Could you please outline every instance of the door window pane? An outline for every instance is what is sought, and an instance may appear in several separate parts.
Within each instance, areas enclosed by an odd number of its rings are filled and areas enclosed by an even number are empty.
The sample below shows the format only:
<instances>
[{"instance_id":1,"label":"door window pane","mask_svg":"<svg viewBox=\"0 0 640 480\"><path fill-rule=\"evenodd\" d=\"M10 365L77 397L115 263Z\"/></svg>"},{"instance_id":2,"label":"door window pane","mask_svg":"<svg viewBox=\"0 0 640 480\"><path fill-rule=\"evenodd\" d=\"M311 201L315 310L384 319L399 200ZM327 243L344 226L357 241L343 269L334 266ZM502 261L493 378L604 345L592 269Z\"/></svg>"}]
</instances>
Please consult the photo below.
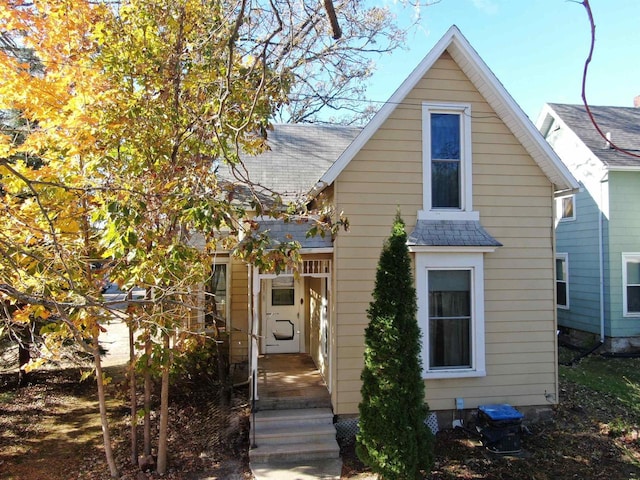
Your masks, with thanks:
<instances>
[{"instance_id":1,"label":"door window pane","mask_svg":"<svg viewBox=\"0 0 640 480\"><path fill-rule=\"evenodd\" d=\"M471 368L471 272L467 270L430 270L428 274L429 330L429 369L448 368Z\"/></svg>"},{"instance_id":2,"label":"door window pane","mask_svg":"<svg viewBox=\"0 0 640 480\"><path fill-rule=\"evenodd\" d=\"M285 277L277 277L272 280L272 288L271 292L272 298L272 306L293 306L295 302L294 287L294 276L287 276Z\"/></svg>"}]
</instances>

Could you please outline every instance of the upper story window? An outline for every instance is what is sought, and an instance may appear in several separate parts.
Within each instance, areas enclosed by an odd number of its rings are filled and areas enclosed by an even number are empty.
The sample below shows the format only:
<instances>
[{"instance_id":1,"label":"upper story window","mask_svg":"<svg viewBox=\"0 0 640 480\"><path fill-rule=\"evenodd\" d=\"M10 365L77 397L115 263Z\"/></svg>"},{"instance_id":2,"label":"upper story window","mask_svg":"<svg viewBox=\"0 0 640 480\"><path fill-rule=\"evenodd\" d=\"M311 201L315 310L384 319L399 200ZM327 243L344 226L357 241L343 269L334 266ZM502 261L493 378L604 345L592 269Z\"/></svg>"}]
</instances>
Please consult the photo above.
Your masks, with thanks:
<instances>
[{"instance_id":1,"label":"upper story window","mask_svg":"<svg viewBox=\"0 0 640 480\"><path fill-rule=\"evenodd\" d=\"M461 176L461 146L460 142L461 126L461 115L454 113L430 113L431 155L431 183L432 197L431 202L432 208L448 208L461 209L461 194L460 180Z\"/></svg>"},{"instance_id":2,"label":"upper story window","mask_svg":"<svg viewBox=\"0 0 640 480\"><path fill-rule=\"evenodd\" d=\"M423 210L419 214L420 219L477 219L477 212L472 212L471 117L470 105L435 103L423 103Z\"/></svg>"},{"instance_id":3,"label":"upper story window","mask_svg":"<svg viewBox=\"0 0 640 480\"><path fill-rule=\"evenodd\" d=\"M568 196L560 197L556 199L556 218L561 221L575 220L576 217L575 212L575 195L570 195Z\"/></svg>"},{"instance_id":4,"label":"upper story window","mask_svg":"<svg viewBox=\"0 0 640 480\"><path fill-rule=\"evenodd\" d=\"M622 253L623 284L623 308L625 316L640 316L640 253Z\"/></svg>"}]
</instances>

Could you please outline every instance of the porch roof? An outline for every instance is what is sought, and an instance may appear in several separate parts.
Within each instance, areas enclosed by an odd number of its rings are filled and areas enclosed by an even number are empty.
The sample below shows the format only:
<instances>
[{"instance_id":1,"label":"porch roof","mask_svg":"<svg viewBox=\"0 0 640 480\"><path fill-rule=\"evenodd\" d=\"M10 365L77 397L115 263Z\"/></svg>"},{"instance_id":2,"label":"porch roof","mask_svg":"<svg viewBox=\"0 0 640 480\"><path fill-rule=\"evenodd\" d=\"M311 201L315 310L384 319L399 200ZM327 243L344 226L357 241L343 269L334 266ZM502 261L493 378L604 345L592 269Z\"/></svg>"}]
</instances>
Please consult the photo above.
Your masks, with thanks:
<instances>
[{"instance_id":1,"label":"porch roof","mask_svg":"<svg viewBox=\"0 0 640 480\"><path fill-rule=\"evenodd\" d=\"M431 220L418 220L417 224L413 231L408 237L408 246L443 246L466 247L498 247L503 245L489 234L478 221Z\"/></svg>"},{"instance_id":2,"label":"porch roof","mask_svg":"<svg viewBox=\"0 0 640 480\"><path fill-rule=\"evenodd\" d=\"M330 232L325 232L324 237L318 235L307 237L307 233L313 226L313 220L307 219L292 220L287 222L280 219L258 219L259 227L258 232L268 232L271 240L272 245L280 243L296 241L300 244L302 249L332 248L332 238Z\"/></svg>"}]
</instances>

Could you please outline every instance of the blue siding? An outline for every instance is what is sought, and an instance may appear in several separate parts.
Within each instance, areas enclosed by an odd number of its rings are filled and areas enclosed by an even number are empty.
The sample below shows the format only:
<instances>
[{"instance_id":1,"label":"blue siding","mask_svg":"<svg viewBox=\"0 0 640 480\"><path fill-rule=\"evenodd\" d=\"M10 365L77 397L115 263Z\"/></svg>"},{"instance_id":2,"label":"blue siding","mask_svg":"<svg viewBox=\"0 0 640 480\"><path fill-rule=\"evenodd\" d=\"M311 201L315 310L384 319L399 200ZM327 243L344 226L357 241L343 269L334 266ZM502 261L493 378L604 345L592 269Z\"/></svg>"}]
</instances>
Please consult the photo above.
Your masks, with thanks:
<instances>
[{"instance_id":1,"label":"blue siding","mask_svg":"<svg viewBox=\"0 0 640 480\"><path fill-rule=\"evenodd\" d=\"M623 317L623 310L622 253L640 253L640 172L609 172L610 212L609 238L610 250L608 255L610 291L608 298L608 329L613 337L640 336L640 317Z\"/></svg>"},{"instance_id":2,"label":"blue siding","mask_svg":"<svg viewBox=\"0 0 640 480\"><path fill-rule=\"evenodd\" d=\"M598 206L587 190L585 189L575 195L576 220L560 221L556 228L556 240L557 252L568 253L569 299L569 309L558 309L558 325L594 333L600 333L599 265L598 242Z\"/></svg>"}]
</instances>

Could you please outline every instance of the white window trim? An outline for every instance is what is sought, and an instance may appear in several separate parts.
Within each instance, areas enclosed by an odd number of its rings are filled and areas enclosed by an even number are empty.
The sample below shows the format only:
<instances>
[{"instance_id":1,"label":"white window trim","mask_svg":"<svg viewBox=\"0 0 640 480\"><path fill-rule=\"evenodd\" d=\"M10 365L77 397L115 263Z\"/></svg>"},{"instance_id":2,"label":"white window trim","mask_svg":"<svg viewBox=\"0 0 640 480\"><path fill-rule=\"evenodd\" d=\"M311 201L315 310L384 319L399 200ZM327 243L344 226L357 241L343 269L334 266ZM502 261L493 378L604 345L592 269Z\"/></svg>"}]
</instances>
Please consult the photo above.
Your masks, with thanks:
<instances>
[{"instance_id":1,"label":"white window trim","mask_svg":"<svg viewBox=\"0 0 640 480\"><path fill-rule=\"evenodd\" d=\"M558 222L568 222L576 220L576 201L575 194L570 195L566 195L561 197L556 198L557 204L556 206L557 210L556 214ZM563 217L563 213L564 211L562 203L565 198L571 198L572 204L573 202L572 216L568 217Z\"/></svg>"},{"instance_id":2,"label":"white window trim","mask_svg":"<svg viewBox=\"0 0 640 480\"><path fill-rule=\"evenodd\" d=\"M479 213L473 211L472 190L472 151L471 128L471 104L422 102L422 126L423 190L423 210L418 211L418 219L425 220L479 220ZM460 161L461 189L461 209L432 209L431 182L431 128L430 121L432 113L452 113L461 115L461 157Z\"/></svg>"},{"instance_id":3,"label":"white window trim","mask_svg":"<svg viewBox=\"0 0 640 480\"><path fill-rule=\"evenodd\" d=\"M622 285L623 307L623 317L640 317L640 312L628 312L627 293L627 263L631 261L635 261L640 262L640 253L622 253Z\"/></svg>"},{"instance_id":4,"label":"white window trim","mask_svg":"<svg viewBox=\"0 0 640 480\"><path fill-rule=\"evenodd\" d=\"M422 333L422 349L421 354L423 369L423 378L430 379L479 377L486 377L485 344L484 288L484 279L483 254L470 252L460 253L440 253L416 253L416 284L418 304L418 319ZM463 269L471 270L472 294L472 343L471 368L464 368L429 370L429 343L428 274L428 270Z\"/></svg>"},{"instance_id":5,"label":"white window trim","mask_svg":"<svg viewBox=\"0 0 640 480\"><path fill-rule=\"evenodd\" d=\"M566 287L566 305L562 305L558 303L558 299L556 297L556 307L560 309L567 310L570 308L569 291L569 253L556 253L556 259L561 259L564 261L565 271L565 280L564 280ZM558 282L557 277L557 271L556 274L556 283Z\"/></svg>"},{"instance_id":6,"label":"white window trim","mask_svg":"<svg viewBox=\"0 0 640 480\"><path fill-rule=\"evenodd\" d=\"M227 332L230 332L231 326L230 321L231 299L231 270L232 266L229 257L216 257L213 263L212 267L215 265L226 265L225 272L226 298L225 299L225 325Z\"/></svg>"}]
</instances>

